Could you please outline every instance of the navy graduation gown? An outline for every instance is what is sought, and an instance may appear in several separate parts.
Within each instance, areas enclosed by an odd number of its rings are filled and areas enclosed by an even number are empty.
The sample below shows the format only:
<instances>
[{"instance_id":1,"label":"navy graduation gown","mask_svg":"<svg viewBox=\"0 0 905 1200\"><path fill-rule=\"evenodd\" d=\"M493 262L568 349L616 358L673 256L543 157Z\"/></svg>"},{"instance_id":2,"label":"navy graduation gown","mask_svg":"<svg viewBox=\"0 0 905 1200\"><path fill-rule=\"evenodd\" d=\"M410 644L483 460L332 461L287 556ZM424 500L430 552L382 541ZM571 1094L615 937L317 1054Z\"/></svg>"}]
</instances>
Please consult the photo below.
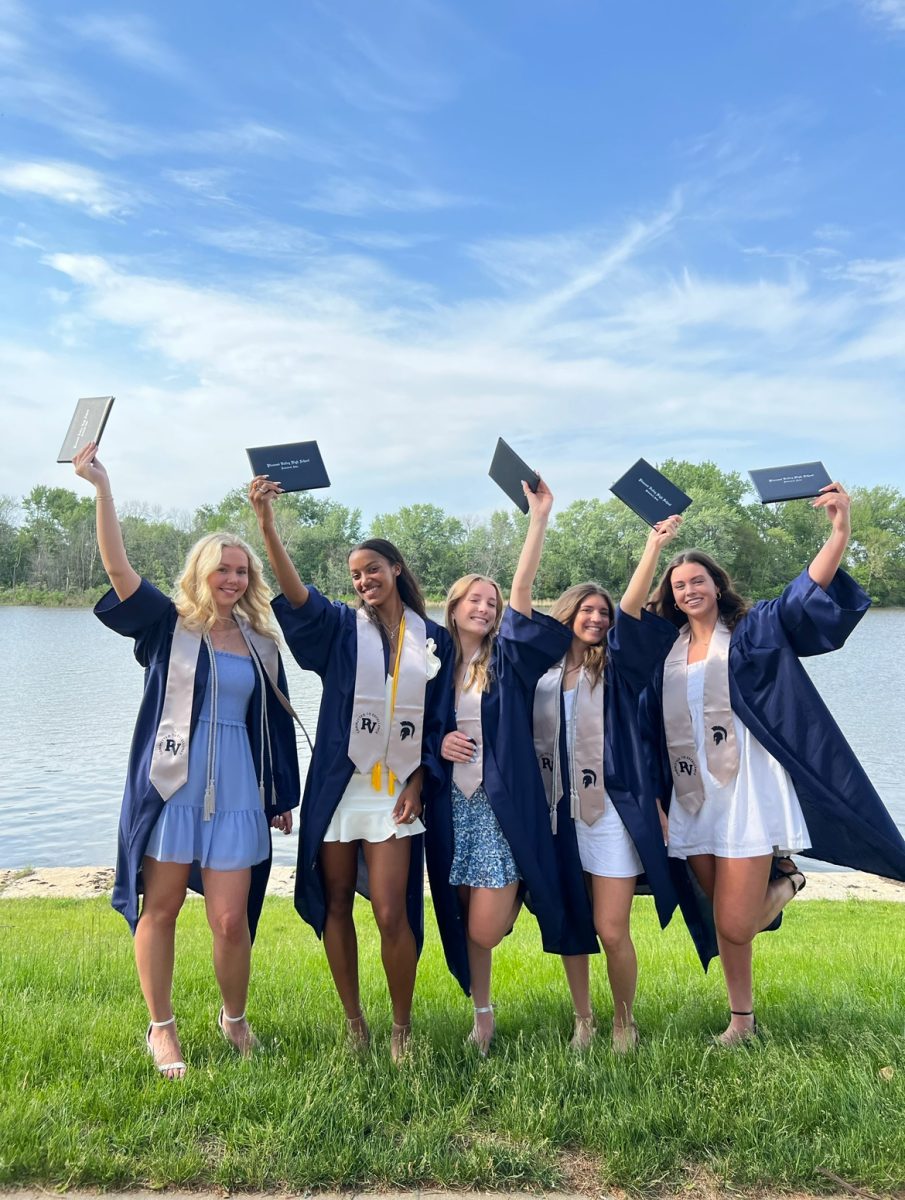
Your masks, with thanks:
<instances>
[{"instance_id":1,"label":"navy graduation gown","mask_svg":"<svg viewBox=\"0 0 905 1200\"><path fill-rule=\"evenodd\" d=\"M869 596L840 568L826 591L804 570L777 599L759 602L741 619L732 633L729 656L730 695L733 712L791 775L813 844L803 853L823 861L905 881L905 841L798 659L839 649L870 606ZM652 747L660 799L666 808L672 793L672 779L662 720L662 668L641 700L644 734Z\"/></svg>"},{"instance_id":2,"label":"navy graduation gown","mask_svg":"<svg viewBox=\"0 0 905 1200\"><path fill-rule=\"evenodd\" d=\"M565 626L546 615L535 612L528 618L507 606L493 649L490 686L481 699L484 774L483 786L524 882L527 903L539 922L544 950L560 954L563 942L564 906L548 808L532 741L532 710L534 691L541 676L566 653L573 635ZM466 995L470 993L470 975L467 956L466 924L456 889L448 883L454 850L451 791L453 764L444 762L444 783L430 796L426 839L428 873L433 901L447 963Z\"/></svg>"},{"instance_id":3,"label":"navy graduation gown","mask_svg":"<svg viewBox=\"0 0 905 1200\"><path fill-rule=\"evenodd\" d=\"M354 772L348 746L357 664L356 610L343 603L330 601L310 585L307 603L294 608L282 594L271 603L291 653L302 668L316 672L324 683L314 749L305 785L301 815L294 907L320 938L323 934L326 907L319 853L328 826ZM426 686L421 760L424 773L422 796L426 798L445 775L445 765L440 758L440 743L449 726L452 699L453 651L448 631L426 618L426 635L435 641L442 668ZM423 836L412 836L407 898L407 914L420 953L423 942L423 897L424 887ZM360 861L357 890L367 897L367 874ZM384 641L385 669L390 671L388 649Z\"/></svg>"},{"instance_id":4,"label":"navy graduation gown","mask_svg":"<svg viewBox=\"0 0 905 1200\"><path fill-rule=\"evenodd\" d=\"M674 624L644 610L638 620L617 607L614 622L608 633L604 685L599 698L604 705L604 774L606 790L634 844L645 871L638 889L651 891L662 928L667 926L678 903L694 922L698 905L688 888L677 892L662 835L652 781L638 720L638 698L664 660L678 634ZM564 703L561 696L560 759L563 793L558 802L556 846L567 904L567 920L573 924L564 941L570 948L563 953L587 953L585 928L591 908L581 864L569 801L570 783Z\"/></svg>"},{"instance_id":5,"label":"navy graduation gown","mask_svg":"<svg viewBox=\"0 0 905 1200\"><path fill-rule=\"evenodd\" d=\"M119 825L116 874L112 897L112 906L124 916L134 933L139 916L138 896L142 891L141 866L148 840L165 802L149 780L151 759L165 695L172 639L178 615L172 600L143 578L136 592L122 602L111 589L96 604L94 612L104 625L121 635L134 638L134 657L145 670L144 689L132 742ZM256 671L254 689L245 721L256 771L264 758L264 779L267 821L299 804L300 784L294 725L267 681L269 691L267 709L270 732L270 753L265 753L260 739L261 685ZM252 867L248 909L249 928L254 939L270 871L271 856ZM201 643L195 676L190 731L196 728L210 671L209 656ZM203 892L200 868L193 863L189 884L194 891ZM278 683L286 695L286 677L280 662Z\"/></svg>"}]
</instances>

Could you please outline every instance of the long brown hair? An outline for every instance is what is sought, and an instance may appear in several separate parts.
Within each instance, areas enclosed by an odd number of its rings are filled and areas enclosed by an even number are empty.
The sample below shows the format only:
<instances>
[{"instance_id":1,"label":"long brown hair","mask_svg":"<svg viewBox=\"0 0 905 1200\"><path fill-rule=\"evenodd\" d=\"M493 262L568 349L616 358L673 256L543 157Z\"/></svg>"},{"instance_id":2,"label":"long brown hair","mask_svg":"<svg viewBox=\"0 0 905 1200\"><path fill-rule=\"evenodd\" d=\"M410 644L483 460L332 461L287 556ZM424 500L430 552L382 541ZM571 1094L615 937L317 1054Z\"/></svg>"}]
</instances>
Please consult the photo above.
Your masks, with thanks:
<instances>
[{"instance_id":1,"label":"long brown hair","mask_svg":"<svg viewBox=\"0 0 905 1200\"><path fill-rule=\"evenodd\" d=\"M504 606L502 594L498 584L491 578L478 574L468 574L455 581L451 586L447 595L445 614L445 624L452 638L455 649L455 664L457 669L463 661L463 655L461 643L454 619L455 608L475 583L486 583L494 587L497 604L496 615L492 626L484 636L477 657L470 667L463 683L463 690L470 690L473 686L483 693L489 689L491 678L490 666L493 644L501 624Z\"/></svg>"},{"instance_id":2,"label":"long brown hair","mask_svg":"<svg viewBox=\"0 0 905 1200\"><path fill-rule=\"evenodd\" d=\"M597 596L604 600L609 611L609 620L611 628L615 619L615 605L610 593L600 585L594 582L585 582L570 587L556 600L551 609L550 614L553 618L567 626L571 630L582 605L589 596ZM606 657L606 636L598 645L585 647L583 665L591 680L592 690L600 681L605 667Z\"/></svg>"},{"instance_id":3,"label":"long brown hair","mask_svg":"<svg viewBox=\"0 0 905 1200\"><path fill-rule=\"evenodd\" d=\"M368 538L349 550L347 558L357 551L364 551L378 554L389 562L391 566L398 566L400 570L396 578L396 586L403 604L415 611L423 620L427 617L425 603L419 584L396 546L388 540L381 538ZM359 596L358 607L365 607L370 617L375 620L376 615L371 606L367 605L363 598Z\"/></svg>"},{"instance_id":4,"label":"long brown hair","mask_svg":"<svg viewBox=\"0 0 905 1200\"><path fill-rule=\"evenodd\" d=\"M717 605L720 617L731 631L750 609L751 603L737 592L727 571L705 552L695 549L681 551L668 564L659 584L652 594L647 606L650 611L669 620L679 628L687 624L688 618L675 604L671 581L674 569L685 562L702 566L712 578L717 590Z\"/></svg>"}]
</instances>

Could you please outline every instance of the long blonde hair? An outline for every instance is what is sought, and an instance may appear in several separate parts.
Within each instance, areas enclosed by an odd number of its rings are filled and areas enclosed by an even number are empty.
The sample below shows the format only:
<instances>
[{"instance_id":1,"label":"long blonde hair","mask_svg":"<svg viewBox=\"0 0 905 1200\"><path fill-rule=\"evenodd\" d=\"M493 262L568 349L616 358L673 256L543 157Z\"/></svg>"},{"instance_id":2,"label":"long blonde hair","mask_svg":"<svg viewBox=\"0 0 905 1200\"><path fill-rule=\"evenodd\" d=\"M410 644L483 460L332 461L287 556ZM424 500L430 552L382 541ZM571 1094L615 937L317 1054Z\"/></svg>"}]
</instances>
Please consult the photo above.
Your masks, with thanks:
<instances>
[{"instance_id":1,"label":"long blonde hair","mask_svg":"<svg viewBox=\"0 0 905 1200\"><path fill-rule=\"evenodd\" d=\"M246 556L248 564L248 584L245 592L234 606L234 612L247 620L257 633L278 641L279 635L273 621L270 607L271 591L264 580L261 560L244 540L233 534L225 532L214 532L204 536L192 546L188 553L183 570L176 582L174 604L186 627L202 634L209 633L218 616L208 580L210 575L220 566L224 548L240 549Z\"/></svg>"},{"instance_id":2,"label":"long blonde hair","mask_svg":"<svg viewBox=\"0 0 905 1200\"><path fill-rule=\"evenodd\" d=\"M571 630L581 606L590 595L602 598L608 607L610 627L612 627L615 617L615 607L612 597L606 589L594 582L586 582L569 587L553 605L550 611L552 617L565 625ZM599 645L587 647L584 654L583 665L590 678L592 689L600 682L605 667L606 657L606 637Z\"/></svg>"},{"instance_id":3,"label":"long blonde hair","mask_svg":"<svg viewBox=\"0 0 905 1200\"><path fill-rule=\"evenodd\" d=\"M477 657L470 665L463 683L463 690L469 690L474 687L483 693L489 689L491 678L490 663L494 639L498 633L502 618L504 605L501 591L496 581L480 574L467 574L453 583L447 594L445 614L445 623L454 643L456 669L464 661L461 643L454 619L454 612L459 602L464 598L475 583L486 583L492 586L496 594L497 608L494 622L483 638Z\"/></svg>"}]
</instances>

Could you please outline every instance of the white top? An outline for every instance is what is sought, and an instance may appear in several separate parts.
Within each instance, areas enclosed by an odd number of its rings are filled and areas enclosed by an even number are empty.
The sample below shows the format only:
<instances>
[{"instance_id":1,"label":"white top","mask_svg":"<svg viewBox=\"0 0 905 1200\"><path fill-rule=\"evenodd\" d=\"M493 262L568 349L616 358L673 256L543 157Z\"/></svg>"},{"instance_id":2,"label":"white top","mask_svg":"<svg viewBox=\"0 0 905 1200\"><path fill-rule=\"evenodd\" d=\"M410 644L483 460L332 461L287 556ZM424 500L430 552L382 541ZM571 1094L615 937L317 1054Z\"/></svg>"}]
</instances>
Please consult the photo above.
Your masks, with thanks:
<instances>
[{"instance_id":1,"label":"white top","mask_svg":"<svg viewBox=\"0 0 905 1200\"><path fill-rule=\"evenodd\" d=\"M579 817L574 817L574 822L580 858L583 869L590 874L610 878L633 878L643 873L643 867L632 840L609 796L605 792L605 805L603 815L592 825L588 825ZM575 690L563 691L568 753L571 761L573 748L574 730L572 719Z\"/></svg>"},{"instance_id":2,"label":"white top","mask_svg":"<svg viewBox=\"0 0 905 1200\"><path fill-rule=\"evenodd\" d=\"M791 777L778 761L764 748L733 712L733 719L739 756L739 769L736 778L723 787L712 778L706 766L706 729L703 713L705 660L687 666L687 695L705 799L697 814L688 813L673 795L669 813L669 855L680 859L701 853L736 859L801 850L810 846L810 837Z\"/></svg>"}]
</instances>

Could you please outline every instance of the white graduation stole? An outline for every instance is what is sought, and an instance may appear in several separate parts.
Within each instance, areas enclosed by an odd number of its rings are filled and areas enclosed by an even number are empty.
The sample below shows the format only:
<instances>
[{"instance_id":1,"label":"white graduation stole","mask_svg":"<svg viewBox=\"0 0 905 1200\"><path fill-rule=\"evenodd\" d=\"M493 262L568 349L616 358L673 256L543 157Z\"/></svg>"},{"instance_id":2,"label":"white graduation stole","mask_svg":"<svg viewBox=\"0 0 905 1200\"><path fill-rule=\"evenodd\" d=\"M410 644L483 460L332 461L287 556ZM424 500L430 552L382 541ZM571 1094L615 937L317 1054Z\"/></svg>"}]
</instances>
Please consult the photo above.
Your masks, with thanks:
<instances>
[{"instance_id":1,"label":"white graduation stole","mask_svg":"<svg viewBox=\"0 0 905 1200\"><path fill-rule=\"evenodd\" d=\"M453 780L465 798L470 798L481 785L483 778L483 741L481 715L482 689L475 683L472 674L472 685L467 689L463 686L456 705L456 726L458 731L471 738L475 748L472 760L464 763L455 762L453 768ZM480 653L480 647L466 672L466 679L470 673L471 666Z\"/></svg>"},{"instance_id":2,"label":"white graduation stole","mask_svg":"<svg viewBox=\"0 0 905 1200\"><path fill-rule=\"evenodd\" d=\"M150 781L165 802L185 783L188 777L191 717L198 658L203 639L200 632L186 628L183 619L178 617L173 633L163 705L155 737L149 774ZM282 706L298 721L291 704L281 690L278 683L279 653L277 642L256 632L244 618L236 617L237 624L248 646L253 663L261 664ZM209 753L209 784L212 777L213 765L210 758L215 727L215 713L213 715ZM208 639L208 651L211 657L212 686L216 675L216 666ZM262 723L265 718L267 695L262 681Z\"/></svg>"},{"instance_id":3,"label":"white graduation stole","mask_svg":"<svg viewBox=\"0 0 905 1200\"><path fill-rule=\"evenodd\" d=\"M596 695L586 668L581 666L572 705L570 748L570 812L573 819L579 817L586 825L592 825L603 815L605 808L604 751L604 706L602 690ZM547 671L539 682L535 693L533 722L535 751L546 791L553 832L557 832L557 805L563 787L559 757L561 696L565 665L565 658Z\"/></svg>"},{"instance_id":4,"label":"white graduation stole","mask_svg":"<svg viewBox=\"0 0 905 1200\"><path fill-rule=\"evenodd\" d=\"M356 611L357 656L355 685L347 755L361 774L371 771L376 790L380 790L379 764L385 762L390 773L389 792L393 796L395 779L405 782L421 764L425 694L428 672L425 621L407 606L404 610L395 666L389 728L385 720L386 676L382 639L378 628L363 606Z\"/></svg>"},{"instance_id":5,"label":"white graduation stole","mask_svg":"<svg viewBox=\"0 0 905 1200\"><path fill-rule=\"evenodd\" d=\"M676 799L691 814L698 812L705 800L692 721L687 700L687 658L691 634L689 625L685 625L665 660L663 682L663 719ZM731 631L720 618L714 627L705 662L704 693L704 722L707 733L706 762L708 772L721 785L725 786L738 774L739 756L729 689L728 665Z\"/></svg>"}]
</instances>

